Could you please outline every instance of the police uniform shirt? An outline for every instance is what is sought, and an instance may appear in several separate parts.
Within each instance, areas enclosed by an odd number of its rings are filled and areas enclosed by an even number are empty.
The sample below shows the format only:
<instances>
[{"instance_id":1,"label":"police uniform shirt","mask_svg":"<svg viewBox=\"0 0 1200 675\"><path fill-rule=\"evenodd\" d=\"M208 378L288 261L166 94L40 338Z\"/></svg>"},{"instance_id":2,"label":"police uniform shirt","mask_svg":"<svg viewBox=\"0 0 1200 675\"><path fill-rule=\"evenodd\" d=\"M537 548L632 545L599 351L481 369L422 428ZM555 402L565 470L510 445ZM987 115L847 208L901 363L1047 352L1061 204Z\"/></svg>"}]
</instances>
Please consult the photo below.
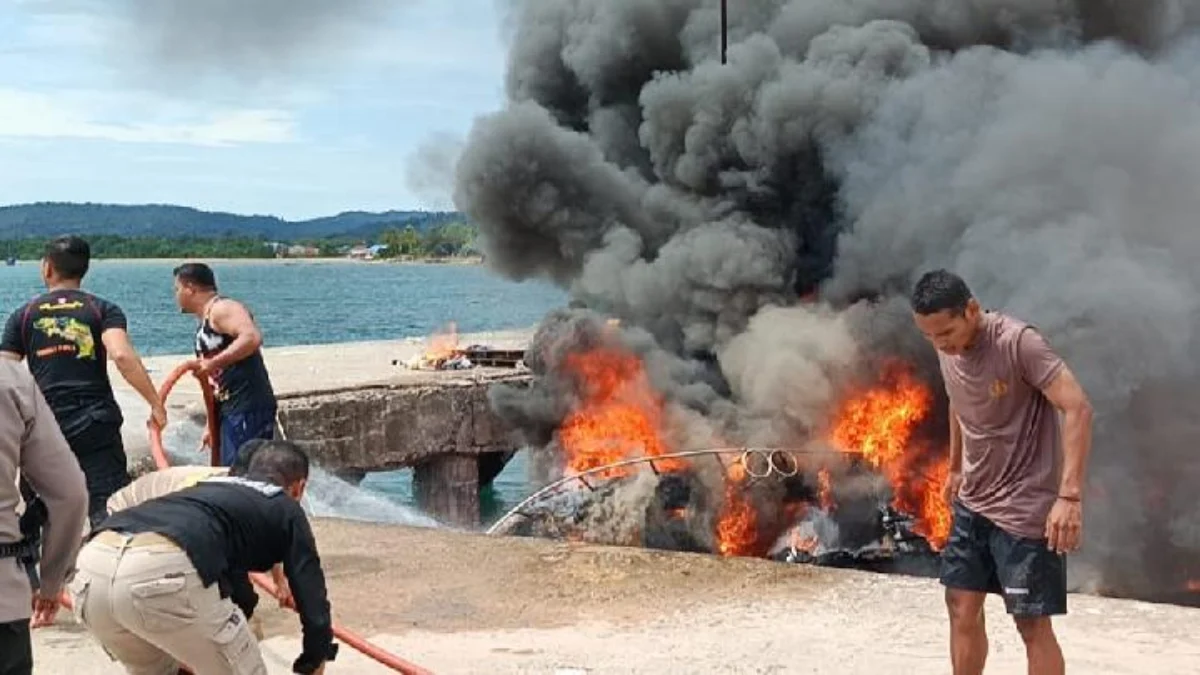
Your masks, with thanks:
<instances>
[{"instance_id":1,"label":"police uniform shirt","mask_svg":"<svg viewBox=\"0 0 1200 675\"><path fill-rule=\"evenodd\" d=\"M86 522L87 494L83 475L52 414L28 369L16 361L0 358L0 544L15 544L22 539L17 512L20 497L18 473L29 482L45 504L50 517L43 533L40 573L42 592L51 597L58 594L67 575L73 568L80 541L79 534ZM29 577L15 558L0 558L0 623L24 620L31 616L31 592Z\"/></svg>"}]
</instances>

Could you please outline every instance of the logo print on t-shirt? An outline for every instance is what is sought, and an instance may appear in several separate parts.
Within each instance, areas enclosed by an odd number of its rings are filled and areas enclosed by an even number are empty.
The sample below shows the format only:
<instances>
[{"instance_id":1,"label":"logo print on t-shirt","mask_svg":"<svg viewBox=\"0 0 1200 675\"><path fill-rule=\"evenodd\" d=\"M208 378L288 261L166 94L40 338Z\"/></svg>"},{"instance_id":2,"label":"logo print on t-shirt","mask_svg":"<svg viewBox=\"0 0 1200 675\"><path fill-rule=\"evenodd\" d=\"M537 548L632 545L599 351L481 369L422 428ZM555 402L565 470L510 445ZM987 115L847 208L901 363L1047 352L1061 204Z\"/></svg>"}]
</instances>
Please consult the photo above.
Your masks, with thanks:
<instances>
[{"instance_id":1,"label":"logo print on t-shirt","mask_svg":"<svg viewBox=\"0 0 1200 675\"><path fill-rule=\"evenodd\" d=\"M47 356L57 353L75 353L77 359L95 359L95 343L91 328L73 317L40 317L33 323L34 327L48 337L56 337L66 340L69 344L52 346L38 351L38 356Z\"/></svg>"},{"instance_id":2,"label":"logo print on t-shirt","mask_svg":"<svg viewBox=\"0 0 1200 675\"><path fill-rule=\"evenodd\" d=\"M1003 380L997 379L990 386L989 391L992 398L997 399L1001 398L1007 394L1009 390L1009 386L1007 382Z\"/></svg>"},{"instance_id":3,"label":"logo print on t-shirt","mask_svg":"<svg viewBox=\"0 0 1200 675\"><path fill-rule=\"evenodd\" d=\"M66 297L58 297L54 303L44 302L39 305L38 309L42 311L65 311L84 308L84 303L80 301L76 301L68 302Z\"/></svg>"}]
</instances>

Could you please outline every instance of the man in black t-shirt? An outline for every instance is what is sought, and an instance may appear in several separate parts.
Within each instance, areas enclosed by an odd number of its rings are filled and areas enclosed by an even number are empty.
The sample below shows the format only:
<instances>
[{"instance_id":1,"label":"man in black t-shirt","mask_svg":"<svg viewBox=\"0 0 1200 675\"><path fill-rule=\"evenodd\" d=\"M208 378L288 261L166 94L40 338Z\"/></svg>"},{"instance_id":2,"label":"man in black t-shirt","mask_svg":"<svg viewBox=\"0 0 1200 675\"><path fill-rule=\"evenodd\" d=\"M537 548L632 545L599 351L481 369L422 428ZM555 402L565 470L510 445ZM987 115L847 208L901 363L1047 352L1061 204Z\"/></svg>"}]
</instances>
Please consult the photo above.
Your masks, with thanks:
<instances>
[{"instance_id":1,"label":"man in black t-shirt","mask_svg":"<svg viewBox=\"0 0 1200 675\"><path fill-rule=\"evenodd\" d=\"M0 345L0 357L16 360L25 359L63 434L84 471L89 494L89 516L93 524L106 515L106 503L109 496L129 483L121 431L123 416L113 394L106 361L112 359L122 376L151 406L150 424L163 427L167 413L129 337L125 315L117 305L83 291L80 286L90 264L90 247L85 240L71 235L54 239L46 247L40 270L48 291L13 312L6 323Z\"/></svg>"}]
</instances>

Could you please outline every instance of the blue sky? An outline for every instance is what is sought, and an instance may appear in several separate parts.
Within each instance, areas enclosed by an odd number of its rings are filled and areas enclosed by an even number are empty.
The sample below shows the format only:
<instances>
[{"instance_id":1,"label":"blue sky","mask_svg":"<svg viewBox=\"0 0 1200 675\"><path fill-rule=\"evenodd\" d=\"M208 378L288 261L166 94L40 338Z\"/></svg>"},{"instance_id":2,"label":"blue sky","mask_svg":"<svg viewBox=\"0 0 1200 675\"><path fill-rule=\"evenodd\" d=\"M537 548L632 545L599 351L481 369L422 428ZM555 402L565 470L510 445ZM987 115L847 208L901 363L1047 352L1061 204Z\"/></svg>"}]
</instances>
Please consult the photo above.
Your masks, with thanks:
<instances>
[{"instance_id":1,"label":"blue sky","mask_svg":"<svg viewBox=\"0 0 1200 675\"><path fill-rule=\"evenodd\" d=\"M5 0L0 3L0 205L38 201L87 201L113 203L176 203L204 209L306 218L355 209L450 208L448 180L433 179L434 188L419 189L407 177L421 147L447 148L467 134L475 117L502 106L505 57L496 0L290 0L147 0ZM316 7L325 2L368 8L350 16L298 18L281 30L290 18L256 14L263 6ZM196 14L205 2L228 15ZM262 2L249 16L236 6ZM129 8L155 1L154 10Z\"/></svg>"}]
</instances>

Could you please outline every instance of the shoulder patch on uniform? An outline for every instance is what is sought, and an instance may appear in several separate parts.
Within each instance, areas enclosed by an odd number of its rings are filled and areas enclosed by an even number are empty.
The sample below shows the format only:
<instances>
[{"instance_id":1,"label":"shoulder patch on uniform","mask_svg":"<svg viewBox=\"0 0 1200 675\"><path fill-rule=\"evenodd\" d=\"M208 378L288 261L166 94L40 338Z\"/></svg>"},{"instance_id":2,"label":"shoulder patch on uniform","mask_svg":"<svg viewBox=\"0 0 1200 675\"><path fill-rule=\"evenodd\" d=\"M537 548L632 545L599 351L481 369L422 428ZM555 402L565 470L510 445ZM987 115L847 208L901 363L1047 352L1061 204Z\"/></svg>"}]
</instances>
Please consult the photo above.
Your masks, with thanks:
<instances>
[{"instance_id":1,"label":"shoulder patch on uniform","mask_svg":"<svg viewBox=\"0 0 1200 675\"><path fill-rule=\"evenodd\" d=\"M202 482L211 483L224 483L240 485L253 489L269 497L272 497L283 493L283 489L276 485L270 483L259 481L249 480L242 477L218 476L204 479Z\"/></svg>"}]
</instances>

